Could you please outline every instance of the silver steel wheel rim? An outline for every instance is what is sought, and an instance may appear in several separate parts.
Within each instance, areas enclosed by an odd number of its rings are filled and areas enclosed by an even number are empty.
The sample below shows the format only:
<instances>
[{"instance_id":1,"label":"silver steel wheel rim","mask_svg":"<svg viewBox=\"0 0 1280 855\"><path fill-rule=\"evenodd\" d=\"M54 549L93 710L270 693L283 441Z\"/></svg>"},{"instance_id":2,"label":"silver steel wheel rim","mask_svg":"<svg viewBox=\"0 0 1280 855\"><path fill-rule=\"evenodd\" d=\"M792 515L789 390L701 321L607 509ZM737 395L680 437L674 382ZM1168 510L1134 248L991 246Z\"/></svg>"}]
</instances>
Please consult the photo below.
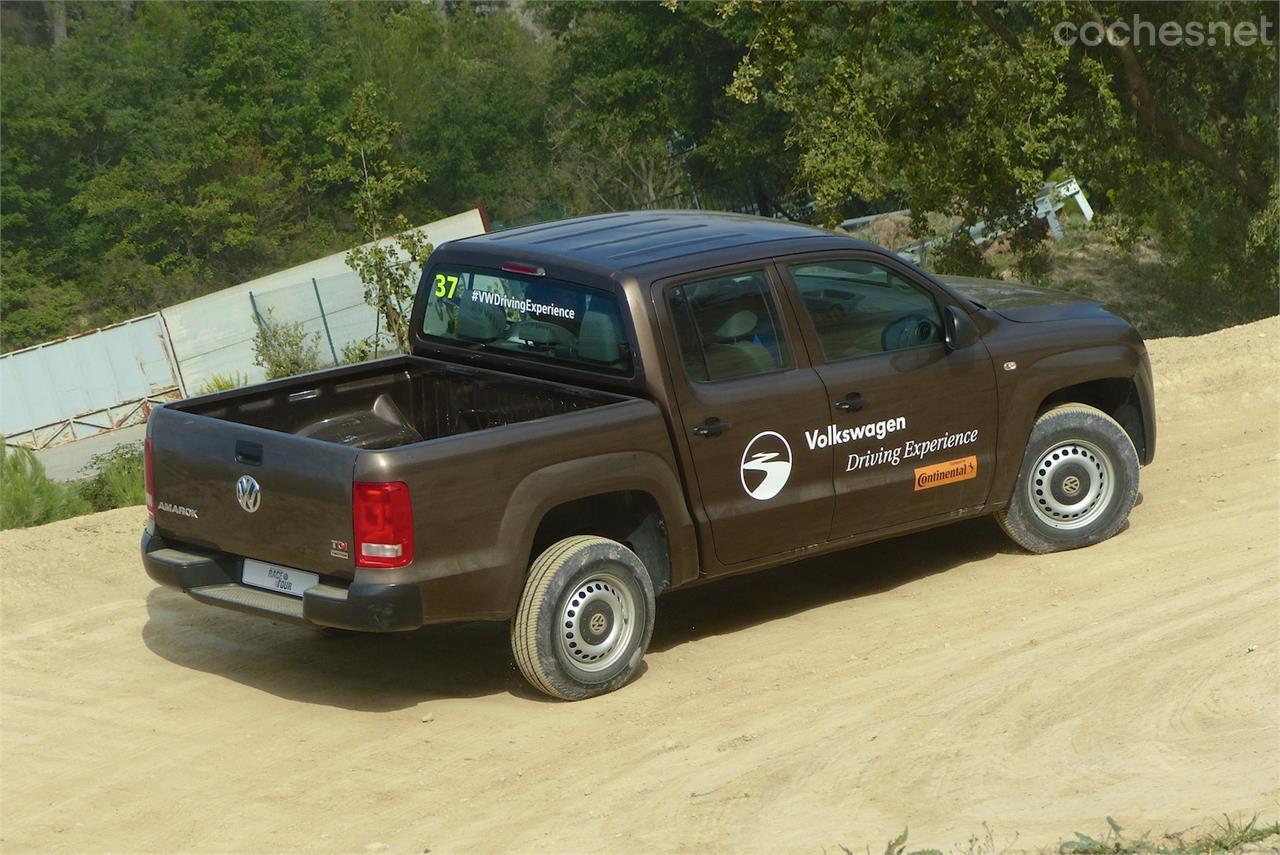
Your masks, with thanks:
<instances>
[{"instance_id":1,"label":"silver steel wheel rim","mask_svg":"<svg viewBox=\"0 0 1280 855\"><path fill-rule=\"evenodd\" d=\"M628 654L636 629L637 616L634 596L628 586L616 575L609 573L596 573L575 586L563 601L559 619L557 636L562 657L583 671L596 672L608 669Z\"/></svg>"},{"instance_id":2,"label":"silver steel wheel rim","mask_svg":"<svg viewBox=\"0 0 1280 855\"><path fill-rule=\"evenodd\" d=\"M1073 440L1056 444L1040 455L1027 481L1027 495L1031 506L1040 520L1053 528L1067 531L1080 529L1089 525L1105 512L1115 489L1115 468L1109 455L1092 442Z\"/></svg>"}]
</instances>

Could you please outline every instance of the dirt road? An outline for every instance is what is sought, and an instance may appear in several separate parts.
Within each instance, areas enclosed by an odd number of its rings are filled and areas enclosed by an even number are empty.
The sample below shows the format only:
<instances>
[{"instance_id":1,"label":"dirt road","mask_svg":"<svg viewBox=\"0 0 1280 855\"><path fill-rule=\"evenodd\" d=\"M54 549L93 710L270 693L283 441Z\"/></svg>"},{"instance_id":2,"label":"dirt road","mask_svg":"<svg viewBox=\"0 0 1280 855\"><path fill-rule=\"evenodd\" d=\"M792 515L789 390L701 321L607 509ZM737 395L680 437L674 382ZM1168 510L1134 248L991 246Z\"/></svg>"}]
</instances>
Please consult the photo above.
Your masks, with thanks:
<instances>
[{"instance_id":1,"label":"dirt road","mask_svg":"<svg viewBox=\"0 0 1280 855\"><path fill-rule=\"evenodd\" d=\"M0 847L5 851L677 851L876 851L908 824L913 845L949 848L989 822L998 841L1041 846L1077 830L1096 831L1109 813L1132 831L1182 828L1223 812L1280 816L1280 437L1277 402L1279 323L1274 319L1201 338L1152 342L1161 422L1157 463L1143 472L1143 501L1126 533L1088 550L1035 558L1015 551L989 520L975 521L664 598L646 674L619 693L580 704L549 703L526 688L510 663L504 626L443 627L404 637L329 637L212 609L153 586L141 570L135 549L145 513L130 509L0 535L3 670L0 688Z\"/></svg>"}]
</instances>

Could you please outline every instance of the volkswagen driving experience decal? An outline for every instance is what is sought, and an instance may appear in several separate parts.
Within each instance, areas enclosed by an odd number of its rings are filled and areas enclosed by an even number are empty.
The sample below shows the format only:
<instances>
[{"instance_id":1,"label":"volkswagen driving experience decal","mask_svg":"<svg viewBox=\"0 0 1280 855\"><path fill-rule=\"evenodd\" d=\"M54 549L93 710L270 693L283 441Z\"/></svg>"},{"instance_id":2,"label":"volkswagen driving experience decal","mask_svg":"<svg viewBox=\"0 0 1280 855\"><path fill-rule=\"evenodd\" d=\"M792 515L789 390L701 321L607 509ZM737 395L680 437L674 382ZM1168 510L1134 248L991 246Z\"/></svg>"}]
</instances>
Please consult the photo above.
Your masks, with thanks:
<instances>
[{"instance_id":1,"label":"volkswagen driving experience decal","mask_svg":"<svg viewBox=\"0 0 1280 855\"><path fill-rule=\"evenodd\" d=\"M763 431L753 437L744 450L740 463L739 477L744 491L755 500L766 501L776 497L787 484L792 470L792 450L787 440L777 431ZM911 440L889 447L883 446L847 454L842 471L849 473L882 465L898 466L905 460L922 462L925 457L939 451L959 448L977 442L979 429L970 429L921 440ZM883 440L891 434L906 430L908 421L904 415L851 428L843 428L835 424L803 433L810 452L868 439ZM977 456L970 456L915 468L913 483L915 492L977 477Z\"/></svg>"}]
</instances>

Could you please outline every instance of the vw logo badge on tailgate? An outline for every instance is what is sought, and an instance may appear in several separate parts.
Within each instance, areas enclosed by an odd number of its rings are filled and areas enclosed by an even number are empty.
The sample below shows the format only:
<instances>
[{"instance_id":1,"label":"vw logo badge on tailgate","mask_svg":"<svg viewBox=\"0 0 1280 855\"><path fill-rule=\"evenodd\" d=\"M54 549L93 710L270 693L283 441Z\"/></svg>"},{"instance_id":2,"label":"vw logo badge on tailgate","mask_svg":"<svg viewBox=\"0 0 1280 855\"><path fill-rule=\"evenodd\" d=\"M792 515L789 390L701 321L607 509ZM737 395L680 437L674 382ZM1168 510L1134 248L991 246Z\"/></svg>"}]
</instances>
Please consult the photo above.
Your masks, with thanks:
<instances>
[{"instance_id":1,"label":"vw logo badge on tailgate","mask_svg":"<svg viewBox=\"0 0 1280 855\"><path fill-rule=\"evenodd\" d=\"M248 475L242 475L235 484L237 501L244 511L251 513L258 511L261 500L260 487L254 478Z\"/></svg>"}]
</instances>

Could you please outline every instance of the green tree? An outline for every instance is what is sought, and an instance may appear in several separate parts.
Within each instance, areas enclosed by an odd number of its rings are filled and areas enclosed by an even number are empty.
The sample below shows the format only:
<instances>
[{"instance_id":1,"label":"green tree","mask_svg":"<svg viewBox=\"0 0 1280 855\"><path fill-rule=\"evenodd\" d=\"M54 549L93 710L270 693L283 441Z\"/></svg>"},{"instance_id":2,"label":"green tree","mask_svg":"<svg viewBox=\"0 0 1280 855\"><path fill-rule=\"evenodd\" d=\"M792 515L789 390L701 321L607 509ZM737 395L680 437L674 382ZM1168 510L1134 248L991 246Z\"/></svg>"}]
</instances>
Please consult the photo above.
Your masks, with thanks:
<instances>
[{"instance_id":1,"label":"green tree","mask_svg":"<svg viewBox=\"0 0 1280 855\"><path fill-rule=\"evenodd\" d=\"M786 141L800 155L801 171L831 219L845 198L898 196L912 209L919 230L930 212L952 215L968 226L980 221L1029 225L1031 199L1054 170L1073 172L1092 194L1121 247L1145 233L1153 234L1168 257L1169 292L1199 328L1250 319L1276 310L1277 264L1277 66L1276 43L1187 47L1062 44L1054 37L1057 23L1143 19L1159 23L1221 18L1258 21L1270 8L1266 4L968 3L946 4L731 4L721 12L754 22L755 33L731 89L746 104L770 99L792 119ZM1034 253L1038 235L1024 228L1014 234L1019 249Z\"/></svg>"},{"instance_id":2,"label":"green tree","mask_svg":"<svg viewBox=\"0 0 1280 855\"><path fill-rule=\"evenodd\" d=\"M20 528L43 524L90 512L90 506L73 487L51 481L47 476L42 465L30 449L9 446L0 441L0 529Z\"/></svg>"},{"instance_id":3,"label":"green tree","mask_svg":"<svg viewBox=\"0 0 1280 855\"><path fill-rule=\"evenodd\" d=\"M755 204L762 214L773 214L794 183L796 159L784 146L785 114L768 100L746 105L725 92L754 32L749 20L720 16L713 4L585 3L539 5L539 19L557 38L550 89L554 95L548 139L575 210L693 205L696 190L704 207Z\"/></svg>"},{"instance_id":4,"label":"green tree","mask_svg":"<svg viewBox=\"0 0 1280 855\"><path fill-rule=\"evenodd\" d=\"M364 299L384 319L386 331L400 352L410 351L408 312L412 302L417 271L424 264L432 248L421 232L414 229L403 214L391 214L393 204L426 177L422 170L395 162L391 140L399 125L384 118L379 109L380 92L371 83L360 86L353 95L348 125L330 135L330 141L341 150L339 157L316 173L324 182L352 187L351 206L362 238L368 242L349 251L345 262L358 274L364 286Z\"/></svg>"},{"instance_id":5,"label":"green tree","mask_svg":"<svg viewBox=\"0 0 1280 855\"><path fill-rule=\"evenodd\" d=\"M347 8L356 79L372 82L386 94L380 106L387 118L399 126L391 141L401 160L431 164L426 180L405 194L400 206L413 221L423 222L435 211L457 212L483 200L496 218L503 219L522 212L553 196L547 152L546 127L553 42L518 9L469 3L416 4L355 4Z\"/></svg>"},{"instance_id":6,"label":"green tree","mask_svg":"<svg viewBox=\"0 0 1280 855\"><path fill-rule=\"evenodd\" d=\"M120 320L341 246L337 202L310 187L312 172L329 153L324 137L351 88L340 22L329 7L300 4L67 3L65 37L60 40L31 17L45 18L37 3L16 7L4 16L0 95L5 130L0 142L0 253L5 273L0 289L5 309L0 328L5 349L28 344L87 325Z\"/></svg>"}]
</instances>

